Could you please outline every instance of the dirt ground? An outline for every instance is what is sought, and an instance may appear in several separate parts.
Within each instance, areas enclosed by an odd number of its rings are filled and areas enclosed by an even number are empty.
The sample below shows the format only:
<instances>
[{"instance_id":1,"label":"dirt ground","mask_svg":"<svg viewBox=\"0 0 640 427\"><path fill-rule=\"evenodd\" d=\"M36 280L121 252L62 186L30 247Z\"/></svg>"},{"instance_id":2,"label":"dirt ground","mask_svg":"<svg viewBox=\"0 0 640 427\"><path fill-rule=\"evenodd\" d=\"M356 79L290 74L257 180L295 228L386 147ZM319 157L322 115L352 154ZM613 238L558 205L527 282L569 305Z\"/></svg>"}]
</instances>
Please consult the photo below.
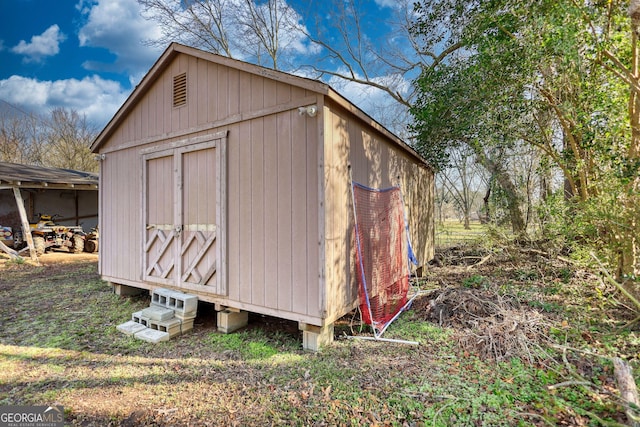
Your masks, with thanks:
<instances>
[{"instance_id":1,"label":"dirt ground","mask_svg":"<svg viewBox=\"0 0 640 427\"><path fill-rule=\"evenodd\" d=\"M98 260L98 253L90 253L84 252L80 254L75 254L64 251L49 251L39 257L38 260L41 264L49 264L47 265L62 263L87 262ZM10 258L6 255L0 252L0 268L10 262ZM38 264L33 261L27 255L23 258L25 262L32 264Z\"/></svg>"}]
</instances>

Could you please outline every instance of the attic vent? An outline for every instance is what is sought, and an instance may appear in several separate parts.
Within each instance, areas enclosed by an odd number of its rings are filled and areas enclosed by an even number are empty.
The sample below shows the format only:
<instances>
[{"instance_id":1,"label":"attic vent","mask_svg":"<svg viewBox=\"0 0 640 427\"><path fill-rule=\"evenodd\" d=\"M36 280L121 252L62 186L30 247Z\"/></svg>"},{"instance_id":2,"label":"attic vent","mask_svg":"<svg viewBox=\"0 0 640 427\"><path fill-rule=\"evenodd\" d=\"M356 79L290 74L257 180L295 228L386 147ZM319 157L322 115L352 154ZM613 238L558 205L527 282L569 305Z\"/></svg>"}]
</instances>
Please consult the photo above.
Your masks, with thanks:
<instances>
[{"instance_id":1,"label":"attic vent","mask_svg":"<svg viewBox=\"0 0 640 427\"><path fill-rule=\"evenodd\" d=\"M178 107L186 105L187 99L187 77L185 72L181 74L173 77L173 107Z\"/></svg>"}]
</instances>

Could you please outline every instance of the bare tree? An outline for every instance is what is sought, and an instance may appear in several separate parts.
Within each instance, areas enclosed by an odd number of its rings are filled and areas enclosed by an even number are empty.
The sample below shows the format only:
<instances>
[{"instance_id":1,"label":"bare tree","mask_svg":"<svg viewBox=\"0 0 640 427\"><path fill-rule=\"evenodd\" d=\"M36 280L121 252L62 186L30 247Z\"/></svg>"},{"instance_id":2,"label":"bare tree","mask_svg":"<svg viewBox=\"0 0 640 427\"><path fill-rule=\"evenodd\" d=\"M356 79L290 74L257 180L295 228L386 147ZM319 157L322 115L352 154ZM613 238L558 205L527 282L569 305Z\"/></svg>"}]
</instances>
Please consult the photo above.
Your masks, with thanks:
<instances>
[{"instance_id":1,"label":"bare tree","mask_svg":"<svg viewBox=\"0 0 640 427\"><path fill-rule=\"evenodd\" d=\"M242 3L243 7L238 8L238 23L241 29L242 39L249 43L243 44L242 49L244 53L250 56L255 55L257 63L264 64L263 56L265 55L269 58L273 69L278 69L282 51L290 50L299 38L298 28L302 28L300 17L295 10L290 7L282 0L272 0L259 4L252 0L244 0Z\"/></svg>"},{"instance_id":2,"label":"bare tree","mask_svg":"<svg viewBox=\"0 0 640 427\"><path fill-rule=\"evenodd\" d=\"M97 172L98 164L90 150L91 144L97 134L96 130L87 122L86 117L81 115L74 110L68 110L61 108L52 109L50 120L46 122L44 131L47 139L47 148L44 154L44 164L49 166L86 171Z\"/></svg>"},{"instance_id":3,"label":"bare tree","mask_svg":"<svg viewBox=\"0 0 640 427\"><path fill-rule=\"evenodd\" d=\"M465 229L470 229L470 223L473 210L477 205L479 193L487 180L483 177L486 173L478 163L476 163L473 152L468 149L462 148L451 153L451 166L440 171L439 176L441 177L443 186L447 191L462 218Z\"/></svg>"},{"instance_id":4,"label":"bare tree","mask_svg":"<svg viewBox=\"0 0 640 427\"><path fill-rule=\"evenodd\" d=\"M24 164L55 167L96 172L99 166L89 148L97 133L97 129L87 121L85 116L81 115L76 111L62 108L56 108L51 111L49 118L26 112L8 104L9 108L0 111L0 161Z\"/></svg>"},{"instance_id":5,"label":"bare tree","mask_svg":"<svg viewBox=\"0 0 640 427\"><path fill-rule=\"evenodd\" d=\"M329 0L329 17L316 20L316 25L311 30L301 29L313 43L322 48L322 54L320 59L311 64L304 66L321 78L328 76L376 88L386 93L396 102L408 108L411 107L415 92L412 82L422 70L434 68L460 48L459 44L448 45L443 39L440 51L427 51L416 37L412 29L415 24L414 4L413 0L397 0L382 21L373 20L368 26L383 26L388 30L383 39L373 39L367 35L365 9L359 0Z\"/></svg>"},{"instance_id":6,"label":"bare tree","mask_svg":"<svg viewBox=\"0 0 640 427\"><path fill-rule=\"evenodd\" d=\"M163 36L155 40L147 40L148 44L163 47L174 41L183 43L229 57L233 57L231 48L232 32L232 23L227 12L235 2L231 0L203 1L191 1L186 8L183 1L157 0L137 0L143 9L143 16L158 23Z\"/></svg>"},{"instance_id":7,"label":"bare tree","mask_svg":"<svg viewBox=\"0 0 640 427\"><path fill-rule=\"evenodd\" d=\"M309 48L300 29L304 28L299 14L283 0L269 0L260 2L253 0L194 0L187 2L179 0L137 0L143 9L143 17L158 22L163 36L156 40L148 40L147 44L164 47L171 42L176 41L231 58L242 59L275 69L281 69L281 62L287 59L287 53L296 52L303 52Z\"/></svg>"},{"instance_id":8,"label":"bare tree","mask_svg":"<svg viewBox=\"0 0 640 427\"><path fill-rule=\"evenodd\" d=\"M2 115L0 118L0 161L6 162L23 163L25 156L25 142L27 141L26 130L23 124L23 120L19 117L11 117L7 115Z\"/></svg>"},{"instance_id":9,"label":"bare tree","mask_svg":"<svg viewBox=\"0 0 640 427\"><path fill-rule=\"evenodd\" d=\"M0 161L7 162L29 164L41 164L40 154L44 142L44 138L39 125L41 119L37 116L20 110L13 106L7 104L10 108L4 109L0 114Z\"/></svg>"}]
</instances>

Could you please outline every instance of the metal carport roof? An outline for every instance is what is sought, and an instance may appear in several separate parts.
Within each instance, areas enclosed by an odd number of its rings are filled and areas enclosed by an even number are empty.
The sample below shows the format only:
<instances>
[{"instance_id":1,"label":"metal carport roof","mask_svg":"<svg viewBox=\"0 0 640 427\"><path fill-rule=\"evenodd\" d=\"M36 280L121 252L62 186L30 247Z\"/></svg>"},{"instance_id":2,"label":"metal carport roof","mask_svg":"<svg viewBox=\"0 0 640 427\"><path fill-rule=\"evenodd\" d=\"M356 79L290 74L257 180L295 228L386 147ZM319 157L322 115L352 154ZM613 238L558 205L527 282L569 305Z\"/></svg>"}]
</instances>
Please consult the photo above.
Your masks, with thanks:
<instances>
[{"instance_id":1,"label":"metal carport roof","mask_svg":"<svg viewBox=\"0 0 640 427\"><path fill-rule=\"evenodd\" d=\"M14 163L0 162L0 189L5 188L67 188L93 190L98 189L99 178L97 173L86 172L74 170L19 164Z\"/></svg>"}]
</instances>

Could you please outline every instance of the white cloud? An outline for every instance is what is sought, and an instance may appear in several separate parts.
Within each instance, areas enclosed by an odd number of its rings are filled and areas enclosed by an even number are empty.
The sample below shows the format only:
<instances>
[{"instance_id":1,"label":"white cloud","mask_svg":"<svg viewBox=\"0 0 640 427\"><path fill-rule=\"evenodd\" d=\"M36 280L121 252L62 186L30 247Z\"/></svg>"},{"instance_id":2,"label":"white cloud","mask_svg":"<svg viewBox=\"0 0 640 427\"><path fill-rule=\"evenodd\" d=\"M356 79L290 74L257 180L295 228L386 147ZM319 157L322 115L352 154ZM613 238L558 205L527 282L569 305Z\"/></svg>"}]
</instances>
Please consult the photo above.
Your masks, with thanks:
<instances>
[{"instance_id":1,"label":"white cloud","mask_svg":"<svg viewBox=\"0 0 640 427\"><path fill-rule=\"evenodd\" d=\"M60 32L60 27L55 24L51 26L40 35L32 36L30 43L28 43L24 40L22 40L10 50L13 52L25 56L24 60L30 62L40 62L44 57L53 56L59 53L59 44L65 40L66 36Z\"/></svg>"},{"instance_id":2,"label":"white cloud","mask_svg":"<svg viewBox=\"0 0 640 427\"><path fill-rule=\"evenodd\" d=\"M115 62L111 64L89 61L83 64L86 69L97 71L125 71L129 73L131 79L137 83L139 78L148 70L160 54L160 50L142 44L144 40L157 39L161 34L159 29L155 23L144 19L140 14L141 10L136 0L99 0L91 2L83 0L76 7L87 18L87 22L80 30L78 35L80 46L97 47L104 48L116 56Z\"/></svg>"},{"instance_id":3,"label":"white cloud","mask_svg":"<svg viewBox=\"0 0 640 427\"><path fill-rule=\"evenodd\" d=\"M87 120L99 127L104 126L111 118L129 95L118 82L103 79L96 75L83 78L82 80L74 79L51 81L43 81L15 75L0 81L0 98L10 103L39 114L48 115L51 109L55 107L62 107L76 110L78 113L86 115Z\"/></svg>"},{"instance_id":4,"label":"white cloud","mask_svg":"<svg viewBox=\"0 0 640 427\"><path fill-rule=\"evenodd\" d=\"M314 44L310 43L305 34L309 32L304 24L302 16L285 0L280 0L275 6L277 10L281 27L278 34L279 48L287 50L295 54L313 54L320 52L320 47ZM270 11L270 5L266 3L257 6L257 12L263 17L265 21L268 21L268 17L273 15L273 11ZM264 34L268 34L274 30L268 28L260 28ZM247 9L246 3L240 2L238 7Z\"/></svg>"},{"instance_id":5,"label":"white cloud","mask_svg":"<svg viewBox=\"0 0 640 427\"><path fill-rule=\"evenodd\" d=\"M378 6L383 7L388 7L393 8L398 6L398 1L396 0L375 0L375 2Z\"/></svg>"}]
</instances>

